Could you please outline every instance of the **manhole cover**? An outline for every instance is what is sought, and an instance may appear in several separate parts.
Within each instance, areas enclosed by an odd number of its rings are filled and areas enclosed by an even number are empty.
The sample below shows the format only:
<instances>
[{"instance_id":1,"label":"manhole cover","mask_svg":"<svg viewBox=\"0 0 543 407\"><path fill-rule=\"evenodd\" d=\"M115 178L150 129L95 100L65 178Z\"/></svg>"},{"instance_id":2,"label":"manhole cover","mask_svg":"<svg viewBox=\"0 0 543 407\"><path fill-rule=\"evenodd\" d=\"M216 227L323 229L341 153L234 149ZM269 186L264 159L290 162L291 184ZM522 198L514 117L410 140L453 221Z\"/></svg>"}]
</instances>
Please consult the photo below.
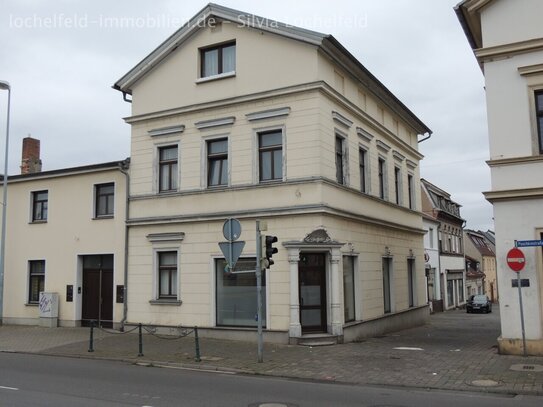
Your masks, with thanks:
<instances>
[{"instance_id":1,"label":"manhole cover","mask_svg":"<svg viewBox=\"0 0 543 407\"><path fill-rule=\"evenodd\" d=\"M471 385L478 387L494 387L499 386L499 383L493 380L483 379L481 380L475 380L471 382Z\"/></svg>"},{"instance_id":2,"label":"manhole cover","mask_svg":"<svg viewBox=\"0 0 543 407\"><path fill-rule=\"evenodd\" d=\"M515 364L510 367L510 370L516 371L533 372L543 372L543 365L535 364Z\"/></svg>"}]
</instances>

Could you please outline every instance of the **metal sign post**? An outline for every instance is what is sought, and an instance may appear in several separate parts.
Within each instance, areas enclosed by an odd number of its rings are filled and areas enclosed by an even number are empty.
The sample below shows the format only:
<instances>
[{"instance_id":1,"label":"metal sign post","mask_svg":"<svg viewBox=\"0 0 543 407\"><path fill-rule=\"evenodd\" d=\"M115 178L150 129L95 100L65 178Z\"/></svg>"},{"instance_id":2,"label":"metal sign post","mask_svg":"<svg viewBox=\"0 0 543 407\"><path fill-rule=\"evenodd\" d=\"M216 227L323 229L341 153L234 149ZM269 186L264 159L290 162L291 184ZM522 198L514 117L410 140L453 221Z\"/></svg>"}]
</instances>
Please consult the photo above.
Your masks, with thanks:
<instances>
[{"instance_id":1,"label":"metal sign post","mask_svg":"<svg viewBox=\"0 0 543 407\"><path fill-rule=\"evenodd\" d=\"M516 247L508 251L506 258L507 264L513 271L517 273L517 280L519 300L521 323L522 336L523 346L523 356L526 357L527 355L526 342L525 331L524 316L522 299L521 284L520 271L524 268L525 264L525 257L523 252ZM517 241L514 243L517 244Z\"/></svg>"},{"instance_id":2,"label":"metal sign post","mask_svg":"<svg viewBox=\"0 0 543 407\"><path fill-rule=\"evenodd\" d=\"M260 222L258 219L256 222L256 266L255 270L257 283L257 319L258 341L258 363L263 363L263 343L262 320L262 282L261 253L261 239Z\"/></svg>"}]
</instances>

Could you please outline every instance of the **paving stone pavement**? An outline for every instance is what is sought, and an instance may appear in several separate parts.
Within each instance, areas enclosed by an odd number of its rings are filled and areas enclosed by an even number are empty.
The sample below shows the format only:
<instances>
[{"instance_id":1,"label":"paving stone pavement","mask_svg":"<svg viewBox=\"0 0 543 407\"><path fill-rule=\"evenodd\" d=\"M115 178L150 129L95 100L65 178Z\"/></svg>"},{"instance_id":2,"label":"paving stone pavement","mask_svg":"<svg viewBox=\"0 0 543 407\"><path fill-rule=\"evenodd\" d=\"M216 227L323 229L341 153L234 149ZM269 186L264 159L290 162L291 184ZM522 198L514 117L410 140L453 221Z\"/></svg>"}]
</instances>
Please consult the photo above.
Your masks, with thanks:
<instances>
[{"instance_id":1,"label":"paving stone pavement","mask_svg":"<svg viewBox=\"0 0 543 407\"><path fill-rule=\"evenodd\" d=\"M532 365L543 366L543 357L506 356L497 354L496 339L499 334L499 317L496 306L493 314L467 314L461 310L431 315L429 324L354 343L330 346L312 347L265 344L264 349L264 363L257 363L257 348L255 343L200 338L201 362L195 362L195 343L193 334L180 339L149 334L143 336L143 356L138 357L138 336L132 333L122 334L95 329L94 353L88 352L89 328L49 328L14 326L0 326L0 351L22 352L79 357L99 358L204 369L234 370L246 373L360 384L390 385L423 388L543 395L543 371L529 370L514 371L509 368L514 365L528 366Z\"/></svg>"}]
</instances>

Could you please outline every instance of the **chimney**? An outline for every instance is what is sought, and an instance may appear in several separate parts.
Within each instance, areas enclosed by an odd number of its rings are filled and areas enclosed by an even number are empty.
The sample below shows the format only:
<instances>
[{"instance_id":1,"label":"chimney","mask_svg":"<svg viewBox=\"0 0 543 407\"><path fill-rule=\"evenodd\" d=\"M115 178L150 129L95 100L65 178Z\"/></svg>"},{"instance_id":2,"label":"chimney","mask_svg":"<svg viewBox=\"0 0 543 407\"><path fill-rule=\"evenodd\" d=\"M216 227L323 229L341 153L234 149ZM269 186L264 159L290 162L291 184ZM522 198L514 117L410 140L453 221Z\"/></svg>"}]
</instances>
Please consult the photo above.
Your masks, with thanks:
<instances>
[{"instance_id":1,"label":"chimney","mask_svg":"<svg viewBox=\"0 0 543 407\"><path fill-rule=\"evenodd\" d=\"M23 139L22 154L21 170L21 174L29 174L34 173L41 172L42 164L40 157L40 140L32 138L29 134L29 136Z\"/></svg>"}]
</instances>

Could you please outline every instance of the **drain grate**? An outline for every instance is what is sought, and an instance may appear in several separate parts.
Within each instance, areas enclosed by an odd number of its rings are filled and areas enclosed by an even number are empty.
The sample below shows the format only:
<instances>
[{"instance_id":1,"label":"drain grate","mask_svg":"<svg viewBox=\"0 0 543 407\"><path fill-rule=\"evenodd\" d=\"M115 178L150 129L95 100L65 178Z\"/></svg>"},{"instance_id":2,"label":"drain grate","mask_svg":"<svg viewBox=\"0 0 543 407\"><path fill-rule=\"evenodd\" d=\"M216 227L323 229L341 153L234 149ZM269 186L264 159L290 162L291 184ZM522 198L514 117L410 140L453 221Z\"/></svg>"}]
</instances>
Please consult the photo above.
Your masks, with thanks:
<instances>
[{"instance_id":1,"label":"drain grate","mask_svg":"<svg viewBox=\"0 0 543 407\"><path fill-rule=\"evenodd\" d=\"M535 372L543 372L543 365L535 364L515 364L510 367L510 370L516 371Z\"/></svg>"}]
</instances>

